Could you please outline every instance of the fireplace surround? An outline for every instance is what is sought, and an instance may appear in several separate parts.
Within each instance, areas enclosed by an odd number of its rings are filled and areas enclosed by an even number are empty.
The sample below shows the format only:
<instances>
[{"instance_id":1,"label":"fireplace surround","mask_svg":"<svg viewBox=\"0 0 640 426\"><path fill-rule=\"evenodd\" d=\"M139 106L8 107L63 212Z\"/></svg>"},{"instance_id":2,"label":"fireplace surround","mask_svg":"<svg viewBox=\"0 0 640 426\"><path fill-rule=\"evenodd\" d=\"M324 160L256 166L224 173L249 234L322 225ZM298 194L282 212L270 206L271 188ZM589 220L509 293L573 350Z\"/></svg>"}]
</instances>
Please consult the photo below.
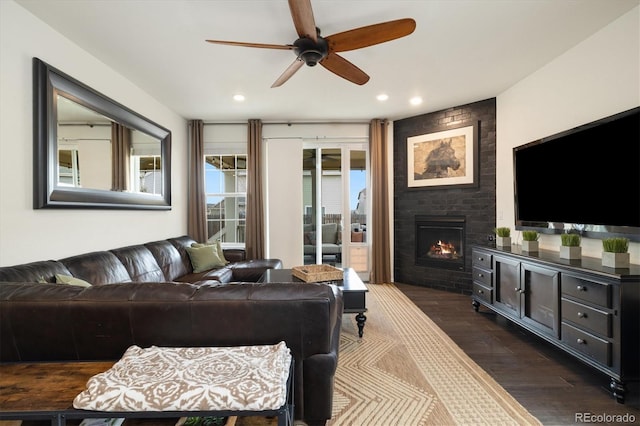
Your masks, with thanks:
<instances>
[{"instance_id":1,"label":"fireplace surround","mask_svg":"<svg viewBox=\"0 0 640 426\"><path fill-rule=\"evenodd\" d=\"M471 294L472 246L486 244L496 225L496 99L493 98L394 121L394 133L393 155L394 164L394 281L466 294ZM476 187L462 187L458 185L451 185L429 188L408 187L407 166L407 138L418 135L467 126L479 122L478 167L479 175ZM449 217L460 216L465 218L464 247L459 251L463 256L464 267L454 269L433 264L425 265L416 262L416 248L417 240L415 218L420 215Z\"/></svg>"},{"instance_id":2,"label":"fireplace surround","mask_svg":"<svg viewBox=\"0 0 640 426\"><path fill-rule=\"evenodd\" d=\"M416 246L415 261L416 265L464 271L465 267L465 261L464 257L465 249L465 217L461 216L437 216L417 215L415 218L415 232Z\"/></svg>"}]
</instances>

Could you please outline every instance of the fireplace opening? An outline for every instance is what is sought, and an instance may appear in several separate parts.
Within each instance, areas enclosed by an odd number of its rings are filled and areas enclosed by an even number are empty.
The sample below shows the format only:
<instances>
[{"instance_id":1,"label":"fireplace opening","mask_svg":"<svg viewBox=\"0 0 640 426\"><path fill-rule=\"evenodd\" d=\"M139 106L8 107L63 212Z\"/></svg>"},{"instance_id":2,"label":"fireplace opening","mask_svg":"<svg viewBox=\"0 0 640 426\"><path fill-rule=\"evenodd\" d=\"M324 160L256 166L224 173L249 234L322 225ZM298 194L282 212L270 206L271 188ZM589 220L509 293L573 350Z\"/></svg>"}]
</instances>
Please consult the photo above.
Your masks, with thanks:
<instances>
[{"instance_id":1,"label":"fireplace opening","mask_svg":"<svg viewBox=\"0 0 640 426\"><path fill-rule=\"evenodd\" d=\"M465 227L465 218L457 216L427 216L417 215L415 219L416 230L415 234L416 238L416 254L415 261L417 265L448 269L463 270L465 266L464 255Z\"/></svg>"}]
</instances>

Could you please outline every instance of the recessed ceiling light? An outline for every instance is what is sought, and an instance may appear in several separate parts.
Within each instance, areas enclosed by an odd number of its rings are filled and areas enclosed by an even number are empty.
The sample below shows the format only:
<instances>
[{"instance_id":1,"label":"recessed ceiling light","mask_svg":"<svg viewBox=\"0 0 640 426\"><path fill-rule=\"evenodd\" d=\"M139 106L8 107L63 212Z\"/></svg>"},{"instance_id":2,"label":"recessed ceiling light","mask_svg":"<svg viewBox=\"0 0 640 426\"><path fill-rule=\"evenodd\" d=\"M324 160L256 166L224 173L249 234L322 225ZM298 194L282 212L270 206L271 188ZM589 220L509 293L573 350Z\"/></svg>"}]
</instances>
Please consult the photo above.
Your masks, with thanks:
<instances>
[{"instance_id":1,"label":"recessed ceiling light","mask_svg":"<svg viewBox=\"0 0 640 426\"><path fill-rule=\"evenodd\" d=\"M389 96L386 94L383 93L378 95L377 94L376 99L379 101L384 101L388 100Z\"/></svg>"},{"instance_id":2,"label":"recessed ceiling light","mask_svg":"<svg viewBox=\"0 0 640 426\"><path fill-rule=\"evenodd\" d=\"M241 102L245 100L245 96L241 94L237 94L233 96L233 99L238 102Z\"/></svg>"},{"instance_id":3,"label":"recessed ceiling light","mask_svg":"<svg viewBox=\"0 0 640 426\"><path fill-rule=\"evenodd\" d=\"M417 96L412 98L411 98L409 102L412 104L410 105L420 105L423 101L421 97Z\"/></svg>"}]
</instances>

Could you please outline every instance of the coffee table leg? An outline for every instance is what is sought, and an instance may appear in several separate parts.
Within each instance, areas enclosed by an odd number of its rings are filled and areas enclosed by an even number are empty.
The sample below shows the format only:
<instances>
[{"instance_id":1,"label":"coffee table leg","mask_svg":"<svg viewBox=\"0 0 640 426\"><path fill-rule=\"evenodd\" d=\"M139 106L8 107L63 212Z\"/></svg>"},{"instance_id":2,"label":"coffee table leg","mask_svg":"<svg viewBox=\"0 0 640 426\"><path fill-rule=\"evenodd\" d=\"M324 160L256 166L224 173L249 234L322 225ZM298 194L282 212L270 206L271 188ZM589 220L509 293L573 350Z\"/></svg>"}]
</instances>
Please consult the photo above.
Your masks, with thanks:
<instances>
[{"instance_id":1,"label":"coffee table leg","mask_svg":"<svg viewBox=\"0 0 640 426\"><path fill-rule=\"evenodd\" d=\"M363 331L366 320L367 319L365 315L361 312L356 315L356 320L358 328L359 337L362 338L363 336Z\"/></svg>"}]
</instances>

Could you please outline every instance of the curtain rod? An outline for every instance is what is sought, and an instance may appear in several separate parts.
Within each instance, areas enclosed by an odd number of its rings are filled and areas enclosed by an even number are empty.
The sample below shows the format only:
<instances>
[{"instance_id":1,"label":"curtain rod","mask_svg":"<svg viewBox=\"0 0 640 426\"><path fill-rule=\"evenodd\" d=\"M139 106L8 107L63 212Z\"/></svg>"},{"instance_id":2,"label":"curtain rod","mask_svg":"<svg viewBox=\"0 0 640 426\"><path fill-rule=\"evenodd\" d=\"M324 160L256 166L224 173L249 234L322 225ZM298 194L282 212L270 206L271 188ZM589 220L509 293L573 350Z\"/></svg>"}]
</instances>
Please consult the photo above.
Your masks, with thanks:
<instances>
[{"instance_id":1,"label":"curtain rod","mask_svg":"<svg viewBox=\"0 0 640 426\"><path fill-rule=\"evenodd\" d=\"M295 125L325 125L332 124L330 125L351 124L370 124L370 121L359 121L337 122L317 122L319 121L299 122L294 121L280 122L275 121L273 122L266 121L261 124L266 125L286 125L290 126ZM203 121L203 125L248 125L248 121L236 122L223 122L207 121Z\"/></svg>"}]
</instances>

